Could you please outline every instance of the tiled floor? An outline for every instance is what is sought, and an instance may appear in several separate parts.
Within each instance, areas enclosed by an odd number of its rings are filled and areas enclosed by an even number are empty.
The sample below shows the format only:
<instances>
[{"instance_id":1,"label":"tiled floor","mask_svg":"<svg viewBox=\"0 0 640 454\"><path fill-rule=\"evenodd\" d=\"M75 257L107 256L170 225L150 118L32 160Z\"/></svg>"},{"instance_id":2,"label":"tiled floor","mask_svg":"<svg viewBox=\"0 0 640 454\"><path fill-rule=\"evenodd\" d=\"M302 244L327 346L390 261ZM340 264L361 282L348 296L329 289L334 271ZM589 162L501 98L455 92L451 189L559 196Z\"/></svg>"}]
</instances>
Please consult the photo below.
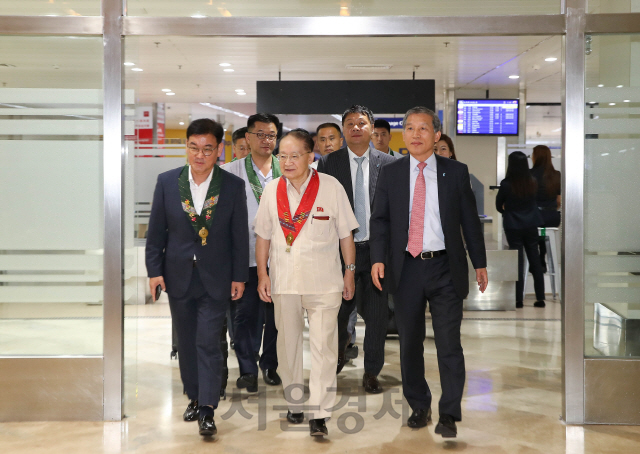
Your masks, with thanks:
<instances>
[{"instance_id":1,"label":"tiled floor","mask_svg":"<svg viewBox=\"0 0 640 454\"><path fill-rule=\"evenodd\" d=\"M386 364L380 377L386 392L377 396L367 395L359 388L363 371L362 354L344 369L338 380L339 387L348 389L328 425L330 435L324 440L311 439L306 424L298 431L288 429L281 415L285 410L277 409L284 403L281 387L262 387L257 397L250 397L233 386L239 373L233 351L229 359L230 373L227 398L216 411L217 437L207 442L197 435L197 423L186 423L180 418L188 400L182 395L177 362L170 360L170 322L167 305L142 306L130 311L127 321L127 417L122 423L58 422L0 423L0 453L22 454L87 453L245 453L421 453L443 451L473 453L640 453L640 428L620 426L565 426L559 419L561 411L561 369L560 306L552 302L544 309L533 308L528 300L524 309L513 312L466 312L462 328L467 370L467 383L458 438L449 442L434 434L434 424L420 430L412 430L405 426L408 409L402 403L397 339L388 338L386 350ZM440 387L432 333L428 331L425 347L426 375L434 395L433 409L436 414ZM359 323L358 330L360 348L365 326Z\"/></svg>"}]
</instances>

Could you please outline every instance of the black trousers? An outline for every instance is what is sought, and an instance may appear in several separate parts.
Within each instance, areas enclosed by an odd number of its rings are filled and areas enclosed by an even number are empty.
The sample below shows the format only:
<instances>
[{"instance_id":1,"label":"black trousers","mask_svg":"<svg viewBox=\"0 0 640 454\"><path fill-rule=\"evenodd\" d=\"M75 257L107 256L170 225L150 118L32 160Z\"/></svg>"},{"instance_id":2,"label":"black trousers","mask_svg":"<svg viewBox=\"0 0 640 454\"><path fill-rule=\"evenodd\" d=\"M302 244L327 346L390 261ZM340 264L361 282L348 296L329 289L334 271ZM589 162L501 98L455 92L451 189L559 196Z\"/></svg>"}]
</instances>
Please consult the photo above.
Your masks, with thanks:
<instances>
[{"instance_id":1,"label":"black trousers","mask_svg":"<svg viewBox=\"0 0 640 454\"><path fill-rule=\"evenodd\" d=\"M388 294L385 290L381 291L374 287L371 276L370 252L368 242L356 243L356 265L355 280L356 288L354 297L349 301L343 299L338 316L339 350L344 351L349 343L350 335L348 331L349 317L355 307L364 320L366 325L363 344L365 372L378 376L384 364L384 351L388 319Z\"/></svg>"},{"instance_id":2,"label":"black trousers","mask_svg":"<svg viewBox=\"0 0 640 454\"><path fill-rule=\"evenodd\" d=\"M260 312L264 310L265 318L265 324L262 348L263 352L259 362L260 369L277 369L278 364L276 347L277 339L277 331L275 324L273 304L266 304L260 298L257 290L258 282L257 267L249 267L249 279L245 286L243 297L237 301L235 317L234 338L235 350L239 365L240 374L258 374L258 366L255 359L254 346L257 325Z\"/></svg>"},{"instance_id":3,"label":"black trousers","mask_svg":"<svg viewBox=\"0 0 640 454\"><path fill-rule=\"evenodd\" d=\"M544 227L559 227L561 220L561 213L558 211L544 210L540 210L544 223ZM546 261L545 257L547 252L546 247L545 237L540 236L538 240L539 249L540 253L540 260L543 267L546 266Z\"/></svg>"},{"instance_id":4,"label":"black trousers","mask_svg":"<svg viewBox=\"0 0 640 454\"><path fill-rule=\"evenodd\" d=\"M535 227L524 229L505 229L505 233L510 249L518 251L518 280L516 284L516 291L515 295L516 301L523 301L524 297L524 273L528 271L524 269L524 253L526 252L527 258L529 262L529 267L533 276L535 293L537 301L544 301L545 295L544 275L539 253L538 238L538 229Z\"/></svg>"},{"instance_id":5,"label":"black trousers","mask_svg":"<svg viewBox=\"0 0 640 454\"><path fill-rule=\"evenodd\" d=\"M216 408L219 402L223 364L223 354L221 350L220 340L229 304L229 300L218 301L211 298L202 284L197 267L193 268L191 283L185 295L179 298L169 296L171 314L177 334L178 340L179 368L185 391L190 400L198 400L199 405L204 406L210 405Z\"/></svg>"},{"instance_id":6,"label":"black trousers","mask_svg":"<svg viewBox=\"0 0 640 454\"><path fill-rule=\"evenodd\" d=\"M425 377L424 354L425 324L425 313L427 300L431 311L442 393L439 405L439 413L451 415L457 421L461 421L461 403L465 380L465 368L463 351L460 338L463 300L457 295L452 280L447 255L425 261L407 256L404 262L398 288L394 296L396 321L400 340L400 353L403 393L412 409L428 409L431 405L432 395Z\"/></svg>"}]
</instances>

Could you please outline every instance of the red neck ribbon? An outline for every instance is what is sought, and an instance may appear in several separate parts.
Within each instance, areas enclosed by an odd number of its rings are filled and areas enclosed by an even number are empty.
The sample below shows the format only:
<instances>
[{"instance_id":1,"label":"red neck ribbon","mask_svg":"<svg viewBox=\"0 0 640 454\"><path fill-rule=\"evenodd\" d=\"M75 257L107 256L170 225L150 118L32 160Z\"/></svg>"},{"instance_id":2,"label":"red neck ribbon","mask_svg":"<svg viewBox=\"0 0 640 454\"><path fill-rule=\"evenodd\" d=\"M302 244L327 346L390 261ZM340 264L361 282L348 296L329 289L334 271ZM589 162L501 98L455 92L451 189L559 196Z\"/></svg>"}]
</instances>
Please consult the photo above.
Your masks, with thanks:
<instances>
[{"instance_id":1,"label":"red neck ribbon","mask_svg":"<svg viewBox=\"0 0 640 454\"><path fill-rule=\"evenodd\" d=\"M285 177L281 177L277 189L277 200L278 216L281 227L287 243L288 249L292 245L303 227L310 214L319 190L319 179L316 169L311 169L312 175L309 183L304 193L295 215L291 217L290 207L287 192L287 183Z\"/></svg>"}]
</instances>

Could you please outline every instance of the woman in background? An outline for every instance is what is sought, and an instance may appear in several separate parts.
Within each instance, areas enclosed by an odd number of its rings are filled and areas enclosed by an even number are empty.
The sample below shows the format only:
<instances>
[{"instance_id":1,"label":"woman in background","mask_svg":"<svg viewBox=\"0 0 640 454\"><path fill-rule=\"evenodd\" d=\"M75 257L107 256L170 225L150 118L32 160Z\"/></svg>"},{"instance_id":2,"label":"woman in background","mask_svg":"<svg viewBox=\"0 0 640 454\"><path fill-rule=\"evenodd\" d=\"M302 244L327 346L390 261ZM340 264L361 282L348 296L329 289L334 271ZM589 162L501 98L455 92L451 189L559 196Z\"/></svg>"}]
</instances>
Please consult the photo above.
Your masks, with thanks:
<instances>
[{"instance_id":1,"label":"woman in background","mask_svg":"<svg viewBox=\"0 0 640 454\"><path fill-rule=\"evenodd\" d=\"M435 144L434 148L434 152L439 155L443 157L450 158L457 161L457 158L455 154L455 150L454 145L450 137L443 133L439 141Z\"/></svg>"},{"instance_id":2,"label":"woman in background","mask_svg":"<svg viewBox=\"0 0 640 454\"><path fill-rule=\"evenodd\" d=\"M529 169L527 157L524 153L517 151L509 155L506 178L502 181L496 199L496 209L503 214L503 226L510 249L518 251L518 280L516 284L516 308L522 308L524 295L524 257L523 248L526 253L533 276L536 298L535 307L545 307L545 295L544 276L539 256L538 245L538 226L542 225L543 221L536 203L536 197L538 186Z\"/></svg>"},{"instance_id":3,"label":"woman in background","mask_svg":"<svg viewBox=\"0 0 640 454\"><path fill-rule=\"evenodd\" d=\"M538 186L536 198L536 202L543 220L543 227L559 227L561 220L561 214L558 210L561 204L561 173L553 168L551 152L548 146L542 145L534 147L532 155L533 167L531 171L532 176L536 179ZM540 256L543 272L546 272L546 264L545 260L546 250L545 237L539 237L539 244Z\"/></svg>"}]
</instances>

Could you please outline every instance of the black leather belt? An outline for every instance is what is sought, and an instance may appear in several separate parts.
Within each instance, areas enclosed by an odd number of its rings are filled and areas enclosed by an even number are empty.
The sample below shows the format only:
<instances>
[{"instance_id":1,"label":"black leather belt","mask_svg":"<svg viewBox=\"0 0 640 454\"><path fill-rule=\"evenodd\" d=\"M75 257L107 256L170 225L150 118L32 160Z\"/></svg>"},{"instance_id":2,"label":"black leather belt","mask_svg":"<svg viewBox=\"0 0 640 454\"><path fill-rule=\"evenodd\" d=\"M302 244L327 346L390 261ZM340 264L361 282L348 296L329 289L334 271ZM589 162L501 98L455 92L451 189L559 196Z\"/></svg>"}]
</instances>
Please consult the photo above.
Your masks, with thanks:
<instances>
[{"instance_id":1,"label":"black leather belt","mask_svg":"<svg viewBox=\"0 0 640 454\"><path fill-rule=\"evenodd\" d=\"M446 250L441 250L437 251L431 251L423 252L414 258L409 251L405 251L406 255L412 258L426 260L436 258L442 256L446 254Z\"/></svg>"},{"instance_id":2,"label":"black leather belt","mask_svg":"<svg viewBox=\"0 0 640 454\"><path fill-rule=\"evenodd\" d=\"M539 210L544 211L558 211L557 207L538 207Z\"/></svg>"},{"instance_id":3,"label":"black leather belt","mask_svg":"<svg viewBox=\"0 0 640 454\"><path fill-rule=\"evenodd\" d=\"M366 247L370 244L369 243L368 241L364 241L360 242L356 242L354 243L356 247Z\"/></svg>"}]
</instances>

